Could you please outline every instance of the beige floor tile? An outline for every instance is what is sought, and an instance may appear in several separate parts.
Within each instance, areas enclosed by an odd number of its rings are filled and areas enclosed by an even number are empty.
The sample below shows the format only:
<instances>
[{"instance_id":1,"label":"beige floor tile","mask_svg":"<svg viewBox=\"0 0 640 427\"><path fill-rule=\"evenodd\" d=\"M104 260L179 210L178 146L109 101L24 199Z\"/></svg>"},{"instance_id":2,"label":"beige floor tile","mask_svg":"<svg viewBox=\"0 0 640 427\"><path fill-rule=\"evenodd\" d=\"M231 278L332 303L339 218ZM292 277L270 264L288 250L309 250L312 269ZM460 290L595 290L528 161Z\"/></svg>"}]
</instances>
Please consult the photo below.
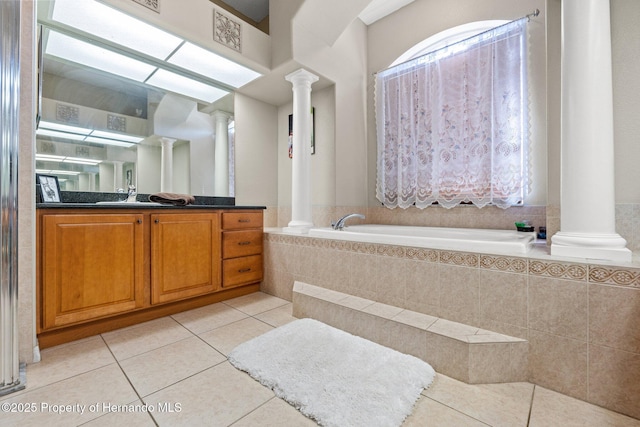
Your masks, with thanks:
<instances>
[{"instance_id":1,"label":"beige floor tile","mask_svg":"<svg viewBox=\"0 0 640 427\"><path fill-rule=\"evenodd\" d=\"M128 358L166 345L193 336L190 332L169 316L158 319L110 332L102 334L103 337L110 349L118 360L124 360Z\"/></svg>"},{"instance_id":2,"label":"beige floor tile","mask_svg":"<svg viewBox=\"0 0 640 427\"><path fill-rule=\"evenodd\" d=\"M99 417L85 424L82 424L82 427L111 427L115 426L138 427L153 427L156 425L151 414L154 413L147 410L136 408L142 408L142 403L140 400L133 402L130 405L138 405L132 411L112 412Z\"/></svg>"},{"instance_id":3,"label":"beige floor tile","mask_svg":"<svg viewBox=\"0 0 640 427\"><path fill-rule=\"evenodd\" d=\"M401 426L406 427L444 427L448 426L463 427L482 427L487 425L456 410L426 397L422 396L415 405L412 413Z\"/></svg>"},{"instance_id":4,"label":"beige floor tile","mask_svg":"<svg viewBox=\"0 0 640 427\"><path fill-rule=\"evenodd\" d=\"M199 334L242 319L248 317L248 315L223 303L217 303L172 315L174 319L195 334Z\"/></svg>"},{"instance_id":5,"label":"beige floor tile","mask_svg":"<svg viewBox=\"0 0 640 427\"><path fill-rule=\"evenodd\" d=\"M24 413L3 413L0 419L0 427L19 426L23 427L32 426L75 426L91 420L106 413L104 406L121 405L136 401L138 397L117 364L116 363L43 387L34 390L4 401L25 404L33 404L34 412ZM64 413L57 411L65 409ZM84 413L80 412L84 406Z\"/></svg>"},{"instance_id":6,"label":"beige floor tile","mask_svg":"<svg viewBox=\"0 0 640 427\"><path fill-rule=\"evenodd\" d=\"M297 320L292 314L292 310L293 304L289 303L280 307L255 315L255 319L256 318L272 326L277 327L291 322Z\"/></svg>"},{"instance_id":7,"label":"beige floor tile","mask_svg":"<svg viewBox=\"0 0 640 427\"><path fill-rule=\"evenodd\" d=\"M640 427L640 420L634 419L559 393L537 386L535 388L529 427L623 427Z\"/></svg>"},{"instance_id":8,"label":"beige floor tile","mask_svg":"<svg viewBox=\"0 0 640 427\"><path fill-rule=\"evenodd\" d=\"M180 412L167 412L155 411L154 417L160 426L226 426L230 425L274 397L274 393L261 385L246 374L236 369L227 362L225 362L144 398L145 403L156 406L161 402L175 404L174 408L180 407Z\"/></svg>"},{"instance_id":9,"label":"beige floor tile","mask_svg":"<svg viewBox=\"0 0 640 427\"><path fill-rule=\"evenodd\" d=\"M115 359L100 336L92 337L41 350L41 362L27 365L27 386L25 392L86 372L114 363Z\"/></svg>"},{"instance_id":10,"label":"beige floor tile","mask_svg":"<svg viewBox=\"0 0 640 427\"><path fill-rule=\"evenodd\" d=\"M279 298L260 292L256 292L246 295L225 301L224 303L251 316L270 310L289 303L289 301Z\"/></svg>"},{"instance_id":11,"label":"beige floor tile","mask_svg":"<svg viewBox=\"0 0 640 427\"><path fill-rule=\"evenodd\" d=\"M504 426L509 427L527 426L530 406L534 385L527 383L488 384L470 385L445 376L438 374L429 389L424 391L424 395L434 400L494 427Z\"/></svg>"},{"instance_id":12,"label":"beige floor tile","mask_svg":"<svg viewBox=\"0 0 640 427\"><path fill-rule=\"evenodd\" d=\"M308 427L317 426L316 422L308 418L288 403L281 399L275 397L244 417L237 422L233 424L233 427L253 427L257 426L266 427L280 427L285 426Z\"/></svg>"},{"instance_id":13,"label":"beige floor tile","mask_svg":"<svg viewBox=\"0 0 640 427\"><path fill-rule=\"evenodd\" d=\"M145 396L150 394L222 362L226 360L224 356L212 348L200 339L194 336L130 358L121 362L121 366L125 373L140 396Z\"/></svg>"},{"instance_id":14,"label":"beige floor tile","mask_svg":"<svg viewBox=\"0 0 640 427\"><path fill-rule=\"evenodd\" d=\"M274 328L269 325L253 318L247 318L205 333L198 336L214 348L226 356L238 345L248 340L258 336Z\"/></svg>"}]
</instances>

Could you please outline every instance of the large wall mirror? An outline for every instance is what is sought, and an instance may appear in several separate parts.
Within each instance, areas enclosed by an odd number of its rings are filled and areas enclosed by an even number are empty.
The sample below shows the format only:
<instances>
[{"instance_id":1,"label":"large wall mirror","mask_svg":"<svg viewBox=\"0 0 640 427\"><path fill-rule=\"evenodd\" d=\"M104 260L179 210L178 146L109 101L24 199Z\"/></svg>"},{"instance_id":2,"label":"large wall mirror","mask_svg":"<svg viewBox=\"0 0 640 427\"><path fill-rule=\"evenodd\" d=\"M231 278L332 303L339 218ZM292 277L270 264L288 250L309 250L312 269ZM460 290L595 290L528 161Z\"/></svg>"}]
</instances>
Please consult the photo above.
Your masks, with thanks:
<instances>
[{"instance_id":1,"label":"large wall mirror","mask_svg":"<svg viewBox=\"0 0 640 427\"><path fill-rule=\"evenodd\" d=\"M234 196L234 114L233 89L260 75L259 74L181 39L92 0L57 0L38 4L38 20L41 25L39 78L40 82L39 123L36 135L36 168L38 172L57 176L62 190L114 192L133 184L139 193L153 193L162 191L211 196ZM225 72L240 80L227 82L207 74L218 65L241 68ZM158 48L164 43L163 37L167 38L165 52L143 52L147 47ZM138 46L128 46L128 39L152 37ZM133 37L130 32L132 26L145 35ZM116 35L92 33L97 27ZM100 25L91 22L93 16L100 21ZM124 42L117 41L122 32Z\"/></svg>"}]
</instances>

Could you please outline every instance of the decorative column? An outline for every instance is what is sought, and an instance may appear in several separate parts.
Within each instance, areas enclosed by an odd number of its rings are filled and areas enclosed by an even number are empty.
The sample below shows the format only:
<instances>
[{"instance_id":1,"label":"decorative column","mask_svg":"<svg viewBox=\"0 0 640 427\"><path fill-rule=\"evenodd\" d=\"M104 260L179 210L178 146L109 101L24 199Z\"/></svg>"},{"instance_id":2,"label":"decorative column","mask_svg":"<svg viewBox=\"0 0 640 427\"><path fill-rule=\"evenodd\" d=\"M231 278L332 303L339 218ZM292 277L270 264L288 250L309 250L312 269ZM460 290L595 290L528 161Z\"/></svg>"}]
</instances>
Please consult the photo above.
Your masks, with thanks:
<instances>
[{"instance_id":1,"label":"decorative column","mask_svg":"<svg viewBox=\"0 0 640 427\"><path fill-rule=\"evenodd\" d=\"M215 119L215 141L214 191L214 195L224 197L229 196L229 152L228 147L229 143L228 132L228 126L231 115L223 111L216 111L212 114Z\"/></svg>"},{"instance_id":2,"label":"decorative column","mask_svg":"<svg viewBox=\"0 0 640 427\"><path fill-rule=\"evenodd\" d=\"M114 172L114 187L116 190L122 188L123 190L126 186L123 183L123 162L119 161L115 161L113 162Z\"/></svg>"},{"instance_id":3,"label":"decorative column","mask_svg":"<svg viewBox=\"0 0 640 427\"><path fill-rule=\"evenodd\" d=\"M173 174L173 146L177 139L162 137L160 138L161 146L161 181L160 192L172 192Z\"/></svg>"},{"instance_id":4,"label":"decorative column","mask_svg":"<svg viewBox=\"0 0 640 427\"><path fill-rule=\"evenodd\" d=\"M609 0L562 0L562 22L561 157L561 230L552 237L551 255L621 261L631 261L631 252L626 247L626 242L615 230L614 155L610 7Z\"/></svg>"},{"instance_id":5,"label":"decorative column","mask_svg":"<svg viewBox=\"0 0 640 427\"><path fill-rule=\"evenodd\" d=\"M287 227L283 228L285 232L297 234L305 234L313 227L312 214L310 157L311 131L311 85L320 78L302 68L286 76L285 79L293 84L293 143L292 172L292 218Z\"/></svg>"}]
</instances>

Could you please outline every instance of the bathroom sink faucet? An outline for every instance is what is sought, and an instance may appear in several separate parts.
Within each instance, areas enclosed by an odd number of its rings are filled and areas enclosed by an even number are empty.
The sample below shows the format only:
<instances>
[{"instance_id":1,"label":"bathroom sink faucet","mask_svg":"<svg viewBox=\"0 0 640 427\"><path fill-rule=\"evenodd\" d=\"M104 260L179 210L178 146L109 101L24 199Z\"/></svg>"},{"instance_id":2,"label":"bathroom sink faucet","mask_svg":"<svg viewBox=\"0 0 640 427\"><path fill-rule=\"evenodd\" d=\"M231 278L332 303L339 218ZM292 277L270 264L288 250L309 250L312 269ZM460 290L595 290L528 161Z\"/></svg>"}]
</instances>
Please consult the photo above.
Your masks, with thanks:
<instances>
[{"instance_id":1,"label":"bathroom sink faucet","mask_svg":"<svg viewBox=\"0 0 640 427\"><path fill-rule=\"evenodd\" d=\"M128 188L128 196L126 200L127 203L131 203L136 202L136 198L137 194L135 185L129 185Z\"/></svg>"},{"instance_id":2,"label":"bathroom sink faucet","mask_svg":"<svg viewBox=\"0 0 640 427\"><path fill-rule=\"evenodd\" d=\"M343 230L346 220L353 217L362 218L360 219L365 219L365 216L361 214L354 213L343 216L344 217L340 218L337 222L332 222L331 225L334 230Z\"/></svg>"}]
</instances>

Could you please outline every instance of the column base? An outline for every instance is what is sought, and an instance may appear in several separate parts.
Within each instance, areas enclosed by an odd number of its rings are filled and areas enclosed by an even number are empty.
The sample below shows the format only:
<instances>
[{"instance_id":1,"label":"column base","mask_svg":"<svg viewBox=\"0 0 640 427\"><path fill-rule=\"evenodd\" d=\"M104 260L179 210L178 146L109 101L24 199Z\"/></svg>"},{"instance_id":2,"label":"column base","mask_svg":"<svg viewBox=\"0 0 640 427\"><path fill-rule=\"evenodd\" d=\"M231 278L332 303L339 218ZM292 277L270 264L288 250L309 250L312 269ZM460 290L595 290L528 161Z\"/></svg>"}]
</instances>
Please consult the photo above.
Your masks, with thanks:
<instances>
[{"instance_id":1,"label":"column base","mask_svg":"<svg viewBox=\"0 0 640 427\"><path fill-rule=\"evenodd\" d=\"M287 227L283 228L283 233L296 234L308 234L309 230L315 226L312 222L300 221L290 221Z\"/></svg>"},{"instance_id":2,"label":"column base","mask_svg":"<svg viewBox=\"0 0 640 427\"><path fill-rule=\"evenodd\" d=\"M562 232L557 233L552 237L551 254L555 256L586 258L622 262L631 262L632 258L632 252L626 248L626 240L617 234L593 234Z\"/></svg>"}]
</instances>

